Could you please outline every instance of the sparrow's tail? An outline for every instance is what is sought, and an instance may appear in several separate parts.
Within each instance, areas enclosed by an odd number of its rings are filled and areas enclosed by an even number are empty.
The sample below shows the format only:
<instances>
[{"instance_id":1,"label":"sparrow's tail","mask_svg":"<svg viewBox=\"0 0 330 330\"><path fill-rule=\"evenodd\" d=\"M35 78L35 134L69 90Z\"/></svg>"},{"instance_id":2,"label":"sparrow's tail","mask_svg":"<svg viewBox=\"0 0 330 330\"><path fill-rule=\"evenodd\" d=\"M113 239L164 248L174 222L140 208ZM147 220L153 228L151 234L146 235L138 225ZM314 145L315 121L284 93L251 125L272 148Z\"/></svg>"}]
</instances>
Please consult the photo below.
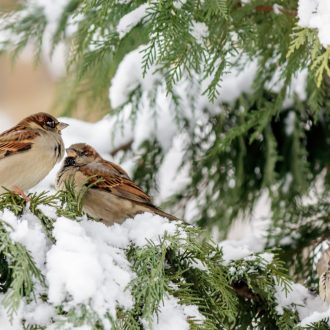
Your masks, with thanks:
<instances>
[{"instance_id":1,"label":"sparrow's tail","mask_svg":"<svg viewBox=\"0 0 330 330\"><path fill-rule=\"evenodd\" d=\"M171 221L179 220L178 218L170 214L160 210L161 209L159 209L155 207L156 208L152 208L153 213L154 213L166 218Z\"/></svg>"}]
</instances>

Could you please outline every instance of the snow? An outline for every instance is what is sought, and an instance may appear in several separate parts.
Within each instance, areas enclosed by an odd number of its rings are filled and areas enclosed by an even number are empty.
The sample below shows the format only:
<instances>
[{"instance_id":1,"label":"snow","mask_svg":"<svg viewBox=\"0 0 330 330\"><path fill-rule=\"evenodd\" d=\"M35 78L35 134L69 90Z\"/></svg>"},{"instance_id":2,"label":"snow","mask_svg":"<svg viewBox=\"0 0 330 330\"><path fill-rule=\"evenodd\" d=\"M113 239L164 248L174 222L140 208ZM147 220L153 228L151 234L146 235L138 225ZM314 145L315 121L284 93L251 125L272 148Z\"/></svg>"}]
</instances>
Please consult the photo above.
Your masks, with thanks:
<instances>
[{"instance_id":1,"label":"snow","mask_svg":"<svg viewBox=\"0 0 330 330\"><path fill-rule=\"evenodd\" d=\"M187 185L190 181L189 169L188 165L181 167L181 166L185 153L186 136L182 134L174 137L172 146L171 147L166 154L162 163L159 169L159 192L158 197L161 201L165 201L178 191L183 187Z\"/></svg>"},{"instance_id":2,"label":"snow","mask_svg":"<svg viewBox=\"0 0 330 330\"><path fill-rule=\"evenodd\" d=\"M19 317L13 319L12 322L9 319L7 312L4 307L0 303L0 329L3 330L24 330L21 324L20 319ZM0 294L0 302L3 298L3 294ZM16 314L20 315L20 311Z\"/></svg>"},{"instance_id":3,"label":"snow","mask_svg":"<svg viewBox=\"0 0 330 330\"><path fill-rule=\"evenodd\" d=\"M253 91L252 86L257 70L257 61L249 61L243 56L239 64L238 62L238 67L234 67L228 72L223 74L222 79L221 85L219 91L219 101L224 102L232 103L244 93L248 94ZM235 61L234 57L231 61ZM232 59L227 59L230 61ZM239 66L242 65L242 67Z\"/></svg>"},{"instance_id":4,"label":"snow","mask_svg":"<svg viewBox=\"0 0 330 330\"><path fill-rule=\"evenodd\" d=\"M275 14L282 14L283 6L276 4L273 5L273 10Z\"/></svg>"},{"instance_id":5,"label":"snow","mask_svg":"<svg viewBox=\"0 0 330 330\"><path fill-rule=\"evenodd\" d=\"M121 18L117 26L117 31L119 35L120 40L121 39L132 29L138 24L142 21L143 17L145 16L148 5L147 4L143 4L138 7L132 11Z\"/></svg>"},{"instance_id":6,"label":"snow","mask_svg":"<svg viewBox=\"0 0 330 330\"><path fill-rule=\"evenodd\" d=\"M94 222L84 219L80 223L61 217L57 219L53 233L57 243L51 247L47 254L47 278L49 286L49 302L58 305L69 300L69 305L83 303L87 304L91 302L92 307L103 317L109 309L114 317L117 304L126 309L132 308L133 301L129 292L126 288L135 275L131 270L125 255L125 249L132 243L138 246L146 245L151 240L157 243L166 233L173 236L177 230L177 226L164 218L145 213L137 216L133 219L129 219L121 225L117 224L111 227L107 227L101 223Z\"/></svg>"},{"instance_id":7,"label":"snow","mask_svg":"<svg viewBox=\"0 0 330 330\"><path fill-rule=\"evenodd\" d=\"M119 4L125 5L123 4L128 4L133 0L117 0L115 1Z\"/></svg>"},{"instance_id":8,"label":"snow","mask_svg":"<svg viewBox=\"0 0 330 330\"><path fill-rule=\"evenodd\" d=\"M303 285L295 283L290 283L290 290L287 294L282 286L276 286L276 290L275 297L277 304L276 309L277 313L281 315L284 313L284 309L289 308L296 308L299 316L300 321L300 326L304 327L311 323L315 322L329 318L330 314L330 308L326 303L322 302L319 296L311 293Z\"/></svg>"},{"instance_id":9,"label":"snow","mask_svg":"<svg viewBox=\"0 0 330 330\"><path fill-rule=\"evenodd\" d=\"M99 289L98 284L102 282L102 274L104 270L98 261L98 253L97 249L82 227L76 222L62 218L58 218L55 225L53 233L56 243L47 254L47 278L49 282L49 302L59 305L64 298L67 291L72 297L74 304L87 303L89 298Z\"/></svg>"},{"instance_id":10,"label":"snow","mask_svg":"<svg viewBox=\"0 0 330 330\"><path fill-rule=\"evenodd\" d=\"M26 321L27 321L31 324L39 324L42 326L46 326L50 323L51 318L55 316L55 311L54 306L50 305L47 303L41 302L37 302L39 303L32 302L30 305L26 306L26 310L24 314Z\"/></svg>"},{"instance_id":11,"label":"snow","mask_svg":"<svg viewBox=\"0 0 330 330\"><path fill-rule=\"evenodd\" d=\"M69 0L58 0L54 1L44 0L29 0L32 6L37 6L42 8L44 12L48 22L55 23L59 20L62 13L65 8L69 2Z\"/></svg>"},{"instance_id":12,"label":"snow","mask_svg":"<svg viewBox=\"0 0 330 330\"><path fill-rule=\"evenodd\" d=\"M48 240L35 216L26 210L19 219L9 209L1 212L0 217L12 227L10 235L13 240L21 243L30 250L38 266L46 277L48 302L23 303L18 315L33 323L48 325L51 319L58 320L54 306L63 305L66 311L75 308L80 303L86 303L102 317L108 310L113 316L117 307L128 309L133 306L133 299L127 286L135 276L125 255L125 249L132 243L142 247L150 240L157 242L166 234L175 235L178 229L175 223L156 215L146 214L138 215L133 219L129 219L121 225L106 227L101 223L90 221L83 217L79 222L57 216L54 207L42 206L40 210L50 217L56 219L54 231L56 242L53 246ZM253 261L256 257L251 254L263 251L265 240L264 233L268 223L269 209L269 197L264 193L255 206L254 215L258 220L243 227L243 218L239 227L241 236L234 229L231 233L232 239L218 243L222 249L225 264L241 259ZM131 139L135 131L113 132L115 123L113 117L107 116L100 121L93 124L67 118L61 119L71 125L64 133L65 146L82 140L92 144L105 156L115 146ZM276 297L278 303L277 312L282 314L284 308L292 308L295 304L299 314L302 325L328 316L330 312L319 298L312 295L303 285L292 284L293 291L286 295L279 286ZM185 134L175 135L160 171L161 182L174 193L189 180L188 169L179 169L180 160L184 157ZM202 321L202 317L195 306L180 305L175 297L167 296L160 308L159 315L154 318L151 330L174 328L179 330L190 329L186 318L193 317ZM21 330L20 324L10 326L5 316L0 312L0 330ZM272 261L273 255L269 253L262 253L258 255L266 264ZM163 190L161 200L170 196ZM195 267L206 270L202 264L196 263ZM42 185L49 188L50 178ZM108 143L114 135L114 144ZM236 270L233 266L231 270L234 274ZM146 322L144 327L148 329Z\"/></svg>"},{"instance_id":13,"label":"snow","mask_svg":"<svg viewBox=\"0 0 330 330\"><path fill-rule=\"evenodd\" d=\"M285 120L285 134L289 136L293 134L295 125L296 115L294 111L290 111L287 116Z\"/></svg>"},{"instance_id":14,"label":"snow","mask_svg":"<svg viewBox=\"0 0 330 330\"><path fill-rule=\"evenodd\" d=\"M187 320L189 318L201 323L206 319L201 315L196 306L188 305L180 305L177 298L167 295L164 300L160 307L158 316L155 316L150 329L145 321L144 322L146 329L155 330L165 330L172 329L189 330L190 328L189 324Z\"/></svg>"},{"instance_id":15,"label":"snow","mask_svg":"<svg viewBox=\"0 0 330 330\"><path fill-rule=\"evenodd\" d=\"M287 87L287 91L283 105L283 109L286 109L290 107L294 104L295 98L302 101L305 101L307 97L306 92L307 79L308 73L308 69L304 69L299 71L294 75L290 84L288 88ZM281 75L283 68L280 67L275 70L271 80L266 83L266 88L275 93L279 93L281 89L282 89L284 85L284 81Z\"/></svg>"},{"instance_id":16,"label":"snow","mask_svg":"<svg viewBox=\"0 0 330 330\"><path fill-rule=\"evenodd\" d=\"M43 231L39 221L29 210L25 210L22 216L17 218L10 210L5 210L0 213L0 218L9 225L8 229L11 237L14 241L22 243L31 253L39 268L46 278L47 289L37 287L36 301L22 303L19 311L15 319L23 318L34 324L50 326L50 320L59 321L59 317L56 313L55 307L61 305L67 311L73 309L79 309L79 304L84 304L96 312L101 319L108 313L115 317L117 308L130 309L134 304L128 285L136 275L132 270L124 251L132 244L143 247L151 240L156 244L165 235L181 235L177 224L159 216L147 213L138 215L133 219L129 219L121 225L116 224L110 227L98 222L89 220L83 217L78 222L64 217L57 217L54 227L53 233L56 243L52 245ZM195 306L189 306L179 305L175 298L166 297L161 308L160 322L155 318L154 325L160 329L169 321L168 314L176 310L171 317L171 324L178 322L186 326L188 317L193 316L203 319ZM7 318L4 311L0 309L0 329L21 330L20 324L8 325ZM51 218L56 215L55 208L48 206L44 206L39 209ZM46 293L48 297L47 303L38 299L40 293ZM110 329L108 325L104 329Z\"/></svg>"},{"instance_id":17,"label":"snow","mask_svg":"<svg viewBox=\"0 0 330 330\"><path fill-rule=\"evenodd\" d=\"M32 252L35 261L39 269L44 269L45 252L48 243L43 231L42 227L40 223L36 217L29 211L25 212L19 222L14 213L9 210L5 209L4 211L0 211L0 219L9 225L12 229L10 236L13 241L20 243L25 246L28 250Z\"/></svg>"},{"instance_id":18,"label":"snow","mask_svg":"<svg viewBox=\"0 0 330 330\"><path fill-rule=\"evenodd\" d=\"M223 258L225 262L225 264L227 264L231 261L241 259L250 255L253 252L246 245L242 245L240 242L227 240L220 243L219 242L219 246L222 250L223 254Z\"/></svg>"},{"instance_id":19,"label":"snow","mask_svg":"<svg viewBox=\"0 0 330 330\"><path fill-rule=\"evenodd\" d=\"M330 28L330 2L327 0L299 0L298 7L298 16L299 20L298 24L302 27L318 29L318 36L320 41L322 45L326 48L330 45L330 36L329 32Z\"/></svg>"},{"instance_id":20,"label":"snow","mask_svg":"<svg viewBox=\"0 0 330 330\"><path fill-rule=\"evenodd\" d=\"M197 43L202 45L203 44L205 39L208 37L209 33L208 28L206 24L202 22L198 22L193 20L191 25L190 28L190 34L195 38Z\"/></svg>"},{"instance_id":21,"label":"snow","mask_svg":"<svg viewBox=\"0 0 330 330\"><path fill-rule=\"evenodd\" d=\"M178 114L177 109L173 101L166 91L165 79L157 69L157 67L150 68L144 76L142 66L143 53L145 46L144 44L125 56L118 68L115 75L112 80L109 92L109 96L112 108L122 108L121 112L128 118L130 113L134 120L135 125L130 126L132 123L128 120L122 121L125 127L125 132L133 132L134 139L133 150L138 150L142 143L147 140L155 138L162 147L164 151L168 151L173 145L174 138L182 133L182 125L179 124L177 118ZM207 111L212 114L221 112L220 102L233 102L240 96L242 92L248 93L252 92L252 83L256 73L257 67L256 61L250 62L245 58L241 59L242 68L233 68L232 72L224 74L219 93L219 99L215 103L211 103L203 92L211 80L204 81L202 86L192 84L187 80L183 78L175 87L175 93L178 97L181 111L180 116L187 119L192 128L197 121L207 123L209 117L204 113ZM137 90L142 93L139 103L132 108L132 104L127 102L129 102L133 92ZM195 102L195 106L191 102L192 98ZM155 102L150 102L151 97ZM231 60L237 61L237 57Z\"/></svg>"},{"instance_id":22,"label":"snow","mask_svg":"<svg viewBox=\"0 0 330 330\"><path fill-rule=\"evenodd\" d=\"M308 326L309 324L323 320L329 320L330 316L330 307L329 309L322 312L316 310L311 314L302 320L300 324L302 326Z\"/></svg>"},{"instance_id":23,"label":"snow","mask_svg":"<svg viewBox=\"0 0 330 330\"><path fill-rule=\"evenodd\" d=\"M111 82L110 93L110 99L112 107L115 108L119 107L126 103L129 99L129 95L137 88L140 86L143 91L147 92L152 90L156 81L161 79L161 76L153 73L153 69L149 70L145 76L143 76L143 72L141 64L142 62L143 54L142 52L145 46L140 46L135 50L127 54L119 65L115 75Z\"/></svg>"},{"instance_id":24,"label":"snow","mask_svg":"<svg viewBox=\"0 0 330 330\"><path fill-rule=\"evenodd\" d=\"M182 8L182 6L188 1L186 0L175 0L173 1L173 5L177 10L178 8L178 10Z\"/></svg>"},{"instance_id":25,"label":"snow","mask_svg":"<svg viewBox=\"0 0 330 330\"><path fill-rule=\"evenodd\" d=\"M46 277L48 302L22 303L18 315L32 323L47 325L51 319L57 320L55 307L62 304L67 311L81 303L89 305L102 318L108 310L114 317L116 308L130 309L134 302L128 286L135 276L125 254L125 249L132 244L142 247L150 241L158 242L165 234L176 235L178 230L177 224L159 216L146 213L127 220L123 224L110 227L83 218L76 221L57 216L54 208L43 206L40 210L55 220L54 235L56 242L52 246L35 216L26 210L19 218L7 209L0 213L0 218L11 226L10 236L13 241L21 243L30 251L40 269ZM222 76L219 96L213 105L202 92L212 79L203 82L202 86L195 86L183 78L175 87L175 92L179 97L183 116L192 125L186 132L178 123L174 104L166 92L164 77L154 66L144 75L141 66L145 44L126 55L120 64L111 82L109 97L113 109L121 109L117 114L105 117L94 124L70 118L61 119L71 125L62 132L66 147L78 142L85 142L94 146L101 155L111 160L110 151L133 140L132 149L133 155L139 154L142 143L154 137L166 153L158 171L159 194L155 197L160 201L165 201L190 183L189 166L181 167L189 137L189 129L193 130L196 123L207 129L208 115L222 112L221 103L232 103L243 93L252 93L252 84L257 71L257 60L251 61L243 56L228 58L228 62L237 62L238 66ZM227 240L220 243L225 265L238 259L255 260L254 253L263 252L266 240L265 232L269 223L270 207L269 197L263 193L256 205L250 223L242 215L232 227ZM302 285L292 283L292 291L287 296L279 285L276 289L277 311L280 315L287 308L297 305L303 305L297 307L302 325L329 316L330 310L318 297L313 295ZM154 316L151 329L162 330L171 328L181 330L189 329L188 316L204 321L196 306L181 305L175 297L167 295L160 307L159 314ZM325 47L330 44L329 30L330 18L329 2L318 0L300 0L298 11L299 25L318 29L320 40ZM35 4L43 7L50 26L46 30L46 40L53 30L68 0L53 1L33 0ZM121 39L143 20L148 4L143 4L119 20L116 30ZM295 97L305 101L307 71L303 70L293 80L284 103L284 108L291 105ZM188 30L198 44L204 44L210 33L205 23L194 21ZM64 72L65 47L61 44L49 65L56 75ZM60 166L59 164L42 183L35 187L34 191L52 190L55 176ZM22 328L18 323L11 326L8 322L5 311L0 308L0 330L17 330ZM277 92L283 86L279 69L268 86L271 91ZM191 201L186 208L185 218L192 221L198 209L198 201ZM293 112L289 112L284 129L287 135L292 134L295 118ZM129 103L131 95L136 89L142 93L141 101L134 107ZM129 173L136 163L133 156L122 164ZM266 264L271 262L274 256L270 253L262 253L258 255ZM179 11L187 0L175 0L172 5ZM0 130L10 124L0 117ZM204 264L196 262L195 267L205 270ZM49 43L44 50L45 58L50 50ZM131 0L116 0L121 4L128 4ZM86 330L91 328L85 325L78 328ZM194 109L191 103L192 97L196 101ZM275 5L274 9L280 12L280 7ZM71 325L70 329L79 329ZM154 103L149 102L154 96ZM233 266L230 271L236 272ZM144 322L146 330L148 325ZM198 197L203 198L203 193Z\"/></svg>"},{"instance_id":26,"label":"snow","mask_svg":"<svg viewBox=\"0 0 330 330\"><path fill-rule=\"evenodd\" d=\"M126 220L122 227L127 230L127 235L130 241L134 243L138 246L146 245L150 241L156 241L166 233L170 235L174 235L177 231L177 227L175 222L170 222L164 218L158 215L143 215L138 215L131 219Z\"/></svg>"}]
</instances>

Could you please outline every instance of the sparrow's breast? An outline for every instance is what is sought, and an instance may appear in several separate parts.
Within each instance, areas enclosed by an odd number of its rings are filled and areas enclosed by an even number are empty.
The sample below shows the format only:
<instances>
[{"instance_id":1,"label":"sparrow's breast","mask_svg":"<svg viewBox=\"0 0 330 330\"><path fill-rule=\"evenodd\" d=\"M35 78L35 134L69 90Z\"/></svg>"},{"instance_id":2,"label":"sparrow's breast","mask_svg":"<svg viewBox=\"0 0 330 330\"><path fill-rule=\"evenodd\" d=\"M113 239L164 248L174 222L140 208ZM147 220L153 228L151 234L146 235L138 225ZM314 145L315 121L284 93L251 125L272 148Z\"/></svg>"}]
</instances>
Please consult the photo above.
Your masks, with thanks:
<instances>
[{"instance_id":1,"label":"sparrow's breast","mask_svg":"<svg viewBox=\"0 0 330 330\"><path fill-rule=\"evenodd\" d=\"M40 182L41 180L45 178L57 162L63 157L64 151L64 147L63 142L60 136L55 136L55 134L42 134L41 136L36 138L30 150L23 151L5 158L0 161L0 192L4 192L2 186L12 190L16 186L24 190L30 189Z\"/></svg>"}]
</instances>

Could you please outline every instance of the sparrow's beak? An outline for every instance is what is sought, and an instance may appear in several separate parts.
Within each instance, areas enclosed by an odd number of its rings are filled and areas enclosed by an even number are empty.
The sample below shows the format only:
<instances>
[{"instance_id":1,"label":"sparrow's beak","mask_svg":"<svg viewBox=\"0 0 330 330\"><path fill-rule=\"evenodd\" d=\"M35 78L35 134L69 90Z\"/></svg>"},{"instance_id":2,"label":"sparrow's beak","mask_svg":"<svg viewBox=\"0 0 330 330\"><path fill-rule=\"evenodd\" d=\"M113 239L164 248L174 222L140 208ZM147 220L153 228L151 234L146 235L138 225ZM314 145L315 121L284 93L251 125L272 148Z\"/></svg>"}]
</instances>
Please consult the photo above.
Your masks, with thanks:
<instances>
[{"instance_id":1,"label":"sparrow's beak","mask_svg":"<svg viewBox=\"0 0 330 330\"><path fill-rule=\"evenodd\" d=\"M66 149L67 157L75 157L76 156L76 152L72 149L70 148L68 148Z\"/></svg>"},{"instance_id":2,"label":"sparrow's beak","mask_svg":"<svg viewBox=\"0 0 330 330\"><path fill-rule=\"evenodd\" d=\"M69 126L69 124L63 122L59 122L57 126L58 131L61 131L65 128Z\"/></svg>"}]
</instances>

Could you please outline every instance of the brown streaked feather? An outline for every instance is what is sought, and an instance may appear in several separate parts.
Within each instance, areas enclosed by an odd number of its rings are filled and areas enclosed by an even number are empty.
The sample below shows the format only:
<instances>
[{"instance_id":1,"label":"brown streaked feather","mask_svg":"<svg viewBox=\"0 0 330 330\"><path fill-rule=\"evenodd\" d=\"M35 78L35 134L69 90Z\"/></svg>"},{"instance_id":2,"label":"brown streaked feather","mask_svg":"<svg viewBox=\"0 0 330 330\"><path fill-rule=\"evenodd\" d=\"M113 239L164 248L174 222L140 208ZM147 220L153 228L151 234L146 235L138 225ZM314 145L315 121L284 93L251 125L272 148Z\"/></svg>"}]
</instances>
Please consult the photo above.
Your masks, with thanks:
<instances>
[{"instance_id":1,"label":"brown streaked feather","mask_svg":"<svg viewBox=\"0 0 330 330\"><path fill-rule=\"evenodd\" d=\"M33 142L36 137L40 135L40 133L36 131L30 130L20 130L13 129L6 131L0 135L0 159L4 158L11 155L31 149Z\"/></svg>"},{"instance_id":2,"label":"brown streaked feather","mask_svg":"<svg viewBox=\"0 0 330 330\"><path fill-rule=\"evenodd\" d=\"M130 178L125 170L118 165L114 163L110 162L107 162L103 161L102 164L103 164L107 167L110 167L114 169L121 175L129 179L130 179Z\"/></svg>"},{"instance_id":3,"label":"brown streaked feather","mask_svg":"<svg viewBox=\"0 0 330 330\"><path fill-rule=\"evenodd\" d=\"M128 179L130 179L130 178L126 171L118 165L109 161L105 160L101 158L95 162L89 164L88 166L91 171L95 171L95 173L99 173L103 176L107 177L108 176L117 176L124 177Z\"/></svg>"},{"instance_id":4,"label":"brown streaked feather","mask_svg":"<svg viewBox=\"0 0 330 330\"><path fill-rule=\"evenodd\" d=\"M105 170L100 167L94 166L89 166L89 165L80 167L80 171L87 177L89 178L88 183L92 185L92 189L98 189L110 192L115 195L122 198L132 201L145 204L152 205L151 198L136 185L128 176L124 170L125 176L116 174L117 170L111 168L112 164L108 162L107 167ZM103 167L105 161L102 162Z\"/></svg>"}]
</instances>

